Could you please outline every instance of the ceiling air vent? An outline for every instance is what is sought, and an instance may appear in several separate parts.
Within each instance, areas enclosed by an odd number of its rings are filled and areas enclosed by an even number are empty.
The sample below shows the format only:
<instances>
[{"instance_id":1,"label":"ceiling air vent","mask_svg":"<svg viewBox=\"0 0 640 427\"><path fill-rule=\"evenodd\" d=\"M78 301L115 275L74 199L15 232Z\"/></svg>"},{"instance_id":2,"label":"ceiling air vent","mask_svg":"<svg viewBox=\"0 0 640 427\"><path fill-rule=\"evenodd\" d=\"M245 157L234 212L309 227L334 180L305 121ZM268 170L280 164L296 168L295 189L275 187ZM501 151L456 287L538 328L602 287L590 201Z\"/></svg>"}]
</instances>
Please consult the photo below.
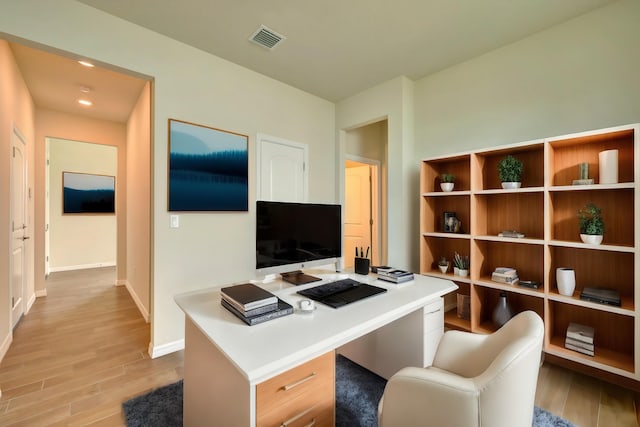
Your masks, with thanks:
<instances>
[{"instance_id":1,"label":"ceiling air vent","mask_svg":"<svg viewBox=\"0 0 640 427\"><path fill-rule=\"evenodd\" d=\"M249 38L249 40L270 50L274 48L281 42L287 38L262 25L261 25L259 29Z\"/></svg>"}]
</instances>

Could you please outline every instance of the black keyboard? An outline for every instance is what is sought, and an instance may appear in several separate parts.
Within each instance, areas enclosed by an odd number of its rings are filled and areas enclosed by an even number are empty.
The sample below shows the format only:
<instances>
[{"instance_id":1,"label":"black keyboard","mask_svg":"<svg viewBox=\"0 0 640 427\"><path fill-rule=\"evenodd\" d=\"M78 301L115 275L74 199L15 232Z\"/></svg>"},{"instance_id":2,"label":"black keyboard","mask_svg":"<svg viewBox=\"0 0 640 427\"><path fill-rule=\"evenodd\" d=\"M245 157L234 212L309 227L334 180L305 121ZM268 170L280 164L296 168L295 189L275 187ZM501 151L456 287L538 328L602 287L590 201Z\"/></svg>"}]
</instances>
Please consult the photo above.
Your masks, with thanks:
<instances>
[{"instance_id":1,"label":"black keyboard","mask_svg":"<svg viewBox=\"0 0 640 427\"><path fill-rule=\"evenodd\" d=\"M360 283L352 279L346 279L340 280L320 285L298 292L300 294L308 297L312 299L319 300L360 285Z\"/></svg>"},{"instance_id":2,"label":"black keyboard","mask_svg":"<svg viewBox=\"0 0 640 427\"><path fill-rule=\"evenodd\" d=\"M315 300L332 307L337 308L369 297L381 293L386 292L386 289L358 282L352 279L344 279L320 285L304 290L298 291L297 293L311 299Z\"/></svg>"}]
</instances>

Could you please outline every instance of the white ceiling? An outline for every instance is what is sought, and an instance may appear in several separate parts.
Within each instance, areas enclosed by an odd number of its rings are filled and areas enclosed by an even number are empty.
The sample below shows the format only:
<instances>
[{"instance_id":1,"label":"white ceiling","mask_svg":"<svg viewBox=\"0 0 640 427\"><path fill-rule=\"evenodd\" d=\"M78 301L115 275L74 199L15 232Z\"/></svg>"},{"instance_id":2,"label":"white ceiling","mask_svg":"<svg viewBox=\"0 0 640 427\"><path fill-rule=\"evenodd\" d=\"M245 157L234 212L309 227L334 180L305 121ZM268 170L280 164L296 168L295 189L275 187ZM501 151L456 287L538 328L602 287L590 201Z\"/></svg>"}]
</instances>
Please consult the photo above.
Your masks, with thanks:
<instances>
[{"instance_id":1,"label":"white ceiling","mask_svg":"<svg viewBox=\"0 0 640 427\"><path fill-rule=\"evenodd\" d=\"M328 0L319 1L299 0L108 0L76 0L83 3L165 35L323 98L335 102L402 74L415 80L495 49L614 1L610 0ZM93 70L93 76L52 56L43 58L20 47L13 46L17 61L37 104L53 108L63 97L76 99L80 84L93 86L95 97L100 93L117 95L104 100L109 105L118 101L131 102L128 107L113 107L109 117L117 117L130 111L144 81L125 76L116 77L113 72ZM272 51L251 43L248 39L262 24L285 36L285 40ZM124 93L136 93L127 97Z\"/></svg>"}]
</instances>

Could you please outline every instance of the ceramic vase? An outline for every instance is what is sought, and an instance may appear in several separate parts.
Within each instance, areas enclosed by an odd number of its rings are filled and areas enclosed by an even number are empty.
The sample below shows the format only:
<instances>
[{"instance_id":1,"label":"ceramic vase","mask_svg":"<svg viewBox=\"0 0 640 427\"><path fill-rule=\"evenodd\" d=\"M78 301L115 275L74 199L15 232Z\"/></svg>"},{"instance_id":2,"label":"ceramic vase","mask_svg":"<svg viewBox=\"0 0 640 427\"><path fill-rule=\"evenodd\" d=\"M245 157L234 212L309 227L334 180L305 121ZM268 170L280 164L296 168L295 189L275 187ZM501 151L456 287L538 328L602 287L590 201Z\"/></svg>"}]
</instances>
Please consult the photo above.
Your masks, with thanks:
<instances>
[{"instance_id":1,"label":"ceramic vase","mask_svg":"<svg viewBox=\"0 0 640 427\"><path fill-rule=\"evenodd\" d=\"M505 189L517 189L521 188L521 182L502 182L502 188Z\"/></svg>"},{"instance_id":2,"label":"ceramic vase","mask_svg":"<svg viewBox=\"0 0 640 427\"><path fill-rule=\"evenodd\" d=\"M614 149L615 150L606 150L599 153L599 184L613 184L618 182L618 150Z\"/></svg>"},{"instance_id":3,"label":"ceramic vase","mask_svg":"<svg viewBox=\"0 0 640 427\"><path fill-rule=\"evenodd\" d=\"M444 183L440 183L440 186L443 192L448 192L452 191L454 187L454 183L448 182L442 182Z\"/></svg>"},{"instance_id":4,"label":"ceramic vase","mask_svg":"<svg viewBox=\"0 0 640 427\"><path fill-rule=\"evenodd\" d=\"M568 296L572 296L574 292L575 288L575 271L570 268L566 268L562 267L556 269L556 280L558 291L561 295Z\"/></svg>"},{"instance_id":5,"label":"ceramic vase","mask_svg":"<svg viewBox=\"0 0 640 427\"><path fill-rule=\"evenodd\" d=\"M597 245L601 244L601 243L603 239L603 235L598 235L580 234L581 239L584 243L588 244Z\"/></svg>"},{"instance_id":6,"label":"ceramic vase","mask_svg":"<svg viewBox=\"0 0 640 427\"><path fill-rule=\"evenodd\" d=\"M492 318L494 323L497 327L502 327L513 315L512 309L508 303L507 298L506 292L501 292L500 295L497 306L494 309Z\"/></svg>"}]
</instances>

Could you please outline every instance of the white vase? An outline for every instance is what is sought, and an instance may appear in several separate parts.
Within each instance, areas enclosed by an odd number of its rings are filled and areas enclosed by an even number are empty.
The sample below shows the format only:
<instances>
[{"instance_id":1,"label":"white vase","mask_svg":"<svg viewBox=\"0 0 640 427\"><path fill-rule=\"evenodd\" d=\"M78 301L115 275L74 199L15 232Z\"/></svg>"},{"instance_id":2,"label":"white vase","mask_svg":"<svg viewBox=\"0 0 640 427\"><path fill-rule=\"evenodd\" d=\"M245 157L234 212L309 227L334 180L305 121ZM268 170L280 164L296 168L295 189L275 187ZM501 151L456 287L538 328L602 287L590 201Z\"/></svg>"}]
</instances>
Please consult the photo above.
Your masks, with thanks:
<instances>
[{"instance_id":1,"label":"white vase","mask_svg":"<svg viewBox=\"0 0 640 427\"><path fill-rule=\"evenodd\" d=\"M581 239L584 243L593 245L597 245L601 244L603 239L603 235L598 235L580 234Z\"/></svg>"},{"instance_id":2,"label":"white vase","mask_svg":"<svg viewBox=\"0 0 640 427\"><path fill-rule=\"evenodd\" d=\"M575 273L574 269L561 267L556 269L556 280L558 291L561 295L568 296L572 296L574 292L575 288Z\"/></svg>"},{"instance_id":3,"label":"white vase","mask_svg":"<svg viewBox=\"0 0 640 427\"><path fill-rule=\"evenodd\" d=\"M613 184L618 182L618 149L612 150L606 150L599 153L599 184Z\"/></svg>"},{"instance_id":4,"label":"white vase","mask_svg":"<svg viewBox=\"0 0 640 427\"><path fill-rule=\"evenodd\" d=\"M469 272L469 270L467 269L459 269L458 271L460 276L463 277L467 277Z\"/></svg>"},{"instance_id":5,"label":"white vase","mask_svg":"<svg viewBox=\"0 0 640 427\"><path fill-rule=\"evenodd\" d=\"M443 192L448 192L452 191L454 187L454 183L450 182L442 182L441 184L440 182L440 186Z\"/></svg>"},{"instance_id":6,"label":"white vase","mask_svg":"<svg viewBox=\"0 0 640 427\"><path fill-rule=\"evenodd\" d=\"M502 182L502 188L505 189L516 189L521 188L521 182Z\"/></svg>"},{"instance_id":7,"label":"white vase","mask_svg":"<svg viewBox=\"0 0 640 427\"><path fill-rule=\"evenodd\" d=\"M438 265L438 266L440 270L442 274L443 272L443 274L447 272L448 268L448 264L446 265Z\"/></svg>"}]
</instances>

